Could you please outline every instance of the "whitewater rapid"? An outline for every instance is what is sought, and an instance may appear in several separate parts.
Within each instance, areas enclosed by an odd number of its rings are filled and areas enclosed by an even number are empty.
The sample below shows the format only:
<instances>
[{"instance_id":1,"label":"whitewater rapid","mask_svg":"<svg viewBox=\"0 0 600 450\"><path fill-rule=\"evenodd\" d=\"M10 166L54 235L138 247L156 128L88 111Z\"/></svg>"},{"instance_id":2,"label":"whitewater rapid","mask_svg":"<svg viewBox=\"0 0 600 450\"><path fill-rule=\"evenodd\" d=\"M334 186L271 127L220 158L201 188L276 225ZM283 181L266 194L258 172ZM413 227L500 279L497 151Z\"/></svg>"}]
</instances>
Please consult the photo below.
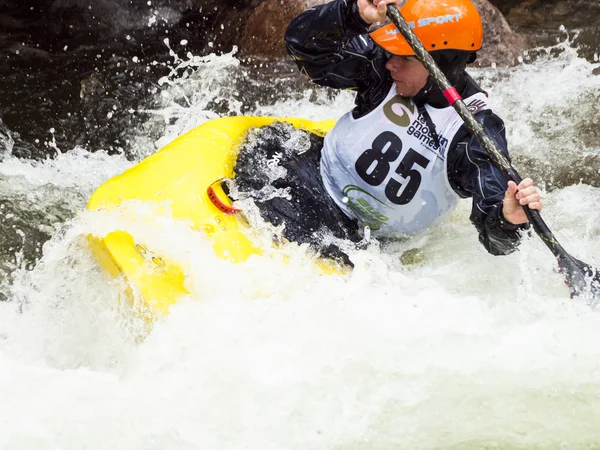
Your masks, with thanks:
<instances>
[{"instance_id":1,"label":"whitewater rapid","mask_svg":"<svg viewBox=\"0 0 600 450\"><path fill-rule=\"evenodd\" d=\"M312 267L313 256L304 248L287 248L287 264L278 253L234 266L215 257L204 237L180 222L130 223L117 213L85 212L85 202L98 185L134 164L123 157L76 149L39 163L6 156L0 161L0 192L4 198L16 199L43 215L52 214L58 203L68 210L67 219L53 221L41 260L33 268L14 259L14 268L2 292L11 301L0 303L0 449L357 449L597 448L600 444L600 312L583 301L572 301L550 253L535 235L524 240L519 252L502 258L487 255L469 221L470 203L464 200L446 224L410 242L375 244L350 255L356 267L348 276L321 276ZM476 70L474 74L488 90L496 112L506 120L511 151L522 175L534 174L540 185L546 187L544 217L565 248L579 258L600 267L600 189L576 174L600 172L598 135L580 131L599 120L600 78L591 74L593 67L566 46L559 57L547 56L511 69ZM140 160L189 129L226 112L299 117L314 119L336 118L353 106L351 93L332 94L316 87L295 92L291 89L253 105L246 105L230 77L242 70L234 55L197 58L190 55L175 61L181 67L160 81L162 104L142 130L131 130ZM90 233L100 236L124 227L141 234L148 246L180 260L189 270L189 294L143 339L143 325L126 317L115 307L122 281L110 279L93 260L84 237ZM418 247L422 261L403 265L400 256ZM156 142L148 141L148 130L163 137ZM561 170L547 169L554 162Z\"/></svg>"}]
</instances>

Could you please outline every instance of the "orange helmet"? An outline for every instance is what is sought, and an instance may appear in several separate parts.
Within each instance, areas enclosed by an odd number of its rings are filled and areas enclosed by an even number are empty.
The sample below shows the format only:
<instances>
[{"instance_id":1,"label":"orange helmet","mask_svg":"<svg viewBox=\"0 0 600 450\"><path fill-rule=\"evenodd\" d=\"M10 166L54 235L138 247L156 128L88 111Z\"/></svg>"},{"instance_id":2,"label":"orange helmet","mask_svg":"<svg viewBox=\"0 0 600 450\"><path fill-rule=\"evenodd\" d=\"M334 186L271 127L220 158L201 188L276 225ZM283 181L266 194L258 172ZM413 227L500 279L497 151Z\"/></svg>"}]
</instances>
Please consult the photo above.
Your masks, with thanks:
<instances>
[{"instance_id":1,"label":"orange helmet","mask_svg":"<svg viewBox=\"0 0 600 450\"><path fill-rule=\"evenodd\" d=\"M475 6L468 0L408 0L400 10L401 14L409 24L428 51L448 50L448 49L474 52L481 49L483 41L483 29L480 16ZM370 33L370 35L377 44L390 53L402 56L414 55L415 53L394 24L390 23Z\"/></svg>"}]
</instances>

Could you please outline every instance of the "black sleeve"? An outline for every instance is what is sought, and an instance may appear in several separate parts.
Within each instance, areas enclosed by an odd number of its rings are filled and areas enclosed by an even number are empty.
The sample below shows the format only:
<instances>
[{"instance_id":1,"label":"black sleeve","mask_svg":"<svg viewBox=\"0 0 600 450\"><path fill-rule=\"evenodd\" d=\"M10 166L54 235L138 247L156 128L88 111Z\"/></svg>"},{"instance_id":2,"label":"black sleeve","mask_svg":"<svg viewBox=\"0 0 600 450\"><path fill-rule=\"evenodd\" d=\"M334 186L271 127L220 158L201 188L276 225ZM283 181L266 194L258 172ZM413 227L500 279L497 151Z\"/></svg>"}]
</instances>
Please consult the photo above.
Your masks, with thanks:
<instances>
[{"instance_id":1,"label":"black sleeve","mask_svg":"<svg viewBox=\"0 0 600 450\"><path fill-rule=\"evenodd\" d=\"M514 252L521 241L521 231L529 228L529 224L519 225L514 225L506 221L502 214L503 200L507 186L508 180L493 162L474 136L464 125L455 139L456 144L452 146L448 156L448 174L450 182L455 191L463 198L473 197L473 204L470 219L479 232L479 239L490 254L497 255L505 255ZM507 148L504 123L498 116L488 110L475 115L477 119L505 156L510 160Z\"/></svg>"},{"instance_id":2,"label":"black sleeve","mask_svg":"<svg viewBox=\"0 0 600 450\"><path fill-rule=\"evenodd\" d=\"M356 90L358 95L356 101L360 116L363 112L361 108L367 111L384 99L393 83L385 66L388 58L384 50L377 46L368 35L368 25L360 18L356 0L335 0L329 3L312 7L293 19L286 31L285 38L286 48L302 73L306 74L311 80L320 85L335 88Z\"/></svg>"}]
</instances>

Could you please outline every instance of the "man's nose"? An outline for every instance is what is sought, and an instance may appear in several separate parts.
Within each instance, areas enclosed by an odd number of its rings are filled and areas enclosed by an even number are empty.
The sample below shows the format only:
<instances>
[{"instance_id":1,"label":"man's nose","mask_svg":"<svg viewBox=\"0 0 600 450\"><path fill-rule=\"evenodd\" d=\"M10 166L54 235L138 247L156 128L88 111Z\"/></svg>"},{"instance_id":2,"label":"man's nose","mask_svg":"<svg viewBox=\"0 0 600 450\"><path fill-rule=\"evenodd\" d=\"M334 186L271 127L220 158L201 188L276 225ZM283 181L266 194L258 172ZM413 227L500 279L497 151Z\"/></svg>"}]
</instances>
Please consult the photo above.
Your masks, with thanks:
<instances>
[{"instance_id":1,"label":"man's nose","mask_svg":"<svg viewBox=\"0 0 600 450\"><path fill-rule=\"evenodd\" d=\"M403 66L404 60L400 57L395 55L390 58L386 64L386 68L391 71L393 71L400 70Z\"/></svg>"}]
</instances>

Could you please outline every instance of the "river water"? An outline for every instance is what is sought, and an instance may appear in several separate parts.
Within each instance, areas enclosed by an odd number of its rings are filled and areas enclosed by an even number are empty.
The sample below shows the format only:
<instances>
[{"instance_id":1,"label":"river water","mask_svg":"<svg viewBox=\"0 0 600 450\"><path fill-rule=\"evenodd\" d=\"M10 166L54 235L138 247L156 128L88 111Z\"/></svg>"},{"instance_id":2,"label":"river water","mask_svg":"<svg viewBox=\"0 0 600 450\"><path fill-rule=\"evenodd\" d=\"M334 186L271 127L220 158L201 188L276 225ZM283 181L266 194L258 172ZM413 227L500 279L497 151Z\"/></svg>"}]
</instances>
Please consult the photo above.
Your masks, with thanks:
<instances>
[{"instance_id":1,"label":"river water","mask_svg":"<svg viewBox=\"0 0 600 450\"><path fill-rule=\"evenodd\" d=\"M444 225L410 242L376 244L350 254L356 269L346 276L321 276L313 270L311 254L304 248L287 248L287 265L278 254L234 266L214 257L205 239L179 222L127 223L122 216L85 211L85 203L96 187L184 132L212 118L235 113L305 117L311 119L336 118L352 106L352 96L301 84L285 63L245 69L234 55L195 57L189 55L173 62L174 74L158 81L157 104L143 127L131 130L135 161L99 150L61 149L55 159L42 161L19 160L9 155L10 139L4 135L0 172L1 244L0 274L0 372L0 449L365 449L598 448L600 444L600 311L582 301L571 301L551 255L535 235L524 240L519 252L503 258L487 255L468 220L470 205L466 200ZM563 245L576 257L600 267L600 140L598 135L600 78L591 74L594 66L565 44L533 52L517 68L476 70L473 75L489 90L496 111L505 119L515 163L523 175L533 175L545 191L545 218ZM143 339L139 324L114 307L123 284L108 278L92 259L84 237L89 232L100 236L124 226L145 236L148 245L180 259L190 270L189 294ZM416 248L421 256L404 265L401 256Z\"/></svg>"}]
</instances>

